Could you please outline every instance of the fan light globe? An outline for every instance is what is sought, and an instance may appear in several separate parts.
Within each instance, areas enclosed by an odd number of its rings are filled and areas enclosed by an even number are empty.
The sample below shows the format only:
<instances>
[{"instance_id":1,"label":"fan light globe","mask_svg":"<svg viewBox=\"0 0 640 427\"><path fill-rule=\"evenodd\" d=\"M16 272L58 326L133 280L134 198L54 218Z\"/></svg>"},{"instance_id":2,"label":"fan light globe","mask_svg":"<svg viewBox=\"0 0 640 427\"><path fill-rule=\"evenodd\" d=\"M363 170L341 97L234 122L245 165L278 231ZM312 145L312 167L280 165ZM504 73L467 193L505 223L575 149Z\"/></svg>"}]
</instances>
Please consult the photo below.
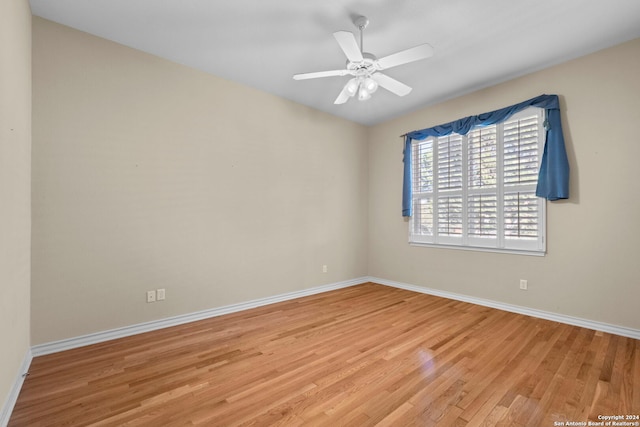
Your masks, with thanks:
<instances>
[{"instance_id":1,"label":"fan light globe","mask_svg":"<svg viewBox=\"0 0 640 427\"><path fill-rule=\"evenodd\" d=\"M361 101L363 101L367 100L371 98L371 93L366 89L364 85L361 85L358 95L358 99Z\"/></svg>"},{"instance_id":2,"label":"fan light globe","mask_svg":"<svg viewBox=\"0 0 640 427\"><path fill-rule=\"evenodd\" d=\"M346 90L349 96L352 97L358 92L359 82L354 78L348 82L346 86Z\"/></svg>"},{"instance_id":3,"label":"fan light globe","mask_svg":"<svg viewBox=\"0 0 640 427\"><path fill-rule=\"evenodd\" d=\"M364 80L363 85L366 90L371 94L373 94L378 88L378 84L375 80L370 77L369 77Z\"/></svg>"}]
</instances>

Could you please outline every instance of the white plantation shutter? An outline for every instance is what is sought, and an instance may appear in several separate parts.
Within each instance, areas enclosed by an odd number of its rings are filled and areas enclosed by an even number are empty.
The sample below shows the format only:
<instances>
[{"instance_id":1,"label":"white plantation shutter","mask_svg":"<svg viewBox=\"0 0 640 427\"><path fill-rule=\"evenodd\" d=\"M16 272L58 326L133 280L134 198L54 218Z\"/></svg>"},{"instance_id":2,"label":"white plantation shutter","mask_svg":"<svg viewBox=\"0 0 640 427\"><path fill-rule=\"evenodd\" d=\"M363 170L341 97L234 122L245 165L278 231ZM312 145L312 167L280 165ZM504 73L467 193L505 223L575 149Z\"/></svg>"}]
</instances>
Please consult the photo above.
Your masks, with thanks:
<instances>
[{"instance_id":1,"label":"white plantation shutter","mask_svg":"<svg viewBox=\"0 0 640 427\"><path fill-rule=\"evenodd\" d=\"M439 236L462 236L462 196L449 196L447 197L438 197L438 226L437 228Z\"/></svg>"},{"instance_id":2,"label":"white plantation shutter","mask_svg":"<svg viewBox=\"0 0 640 427\"><path fill-rule=\"evenodd\" d=\"M539 213L537 196L529 192L527 193L506 193L504 207L504 221L505 237L508 239L524 239L528 240L537 239L539 235L539 224L538 217Z\"/></svg>"},{"instance_id":3,"label":"white plantation shutter","mask_svg":"<svg viewBox=\"0 0 640 427\"><path fill-rule=\"evenodd\" d=\"M468 243L473 246L488 246L493 247L497 246L498 224L497 188L498 182L497 168L498 148L498 130L495 125L471 130L467 137L468 167L468 187L467 210L468 232Z\"/></svg>"},{"instance_id":4,"label":"white plantation shutter","mask_svg":"<svg viewBox=\"0 0 640 427\"><path fill-rule=\"evenodd\" d=\"M423 141L413 141L413 214L410 230L410 243L472 248L484 250L515 251L522 253L544 253L544 200L535 196L539 166L543 145L543 109L529 108L499 124L473 129L466 135L453 134L442 137L430 137Z\"/></svg>"},{"instance_id":5,"label":"white plantation shutter","mask_svg":"<svg viewBox=\"0 0 640 427\"><path fill-rule=\"evenodd\" d=\"M483 194L478 195L469 195L468 200L468 234L470 237L485 238L496 238L498 226L497 197L495 194Z\"/></svg>"},{"instance_id":6,"label":"white plantation shutter","mask_svg":"<svg viewBox=\"0 0 640 427\"><path fill-rule=\"evenodd\" d=\"M413 169L414 191L417 193L430 192L433 188L433 145L430 139L414 144L414 158L416 162Z\"/></svg>"},{"instance_id":7,"label":"white plantation shutter","mask_svg":"<svg viewBox=\"0 0 640 427\"><path fill-rule=\"evenodd\" d=\"M463 181L463 136L455 134L437 138L437 195L433 200L437 200L436 241L440 243L457 244L461 241L463 233L463 201L462 197Z\"/></svg>"},{"instance_id":8,"label":"white plantation shutter","mask_svg":"<svg viewBox=\"0 0 640 427\"><path fill-rule=\"evenodd\" d=\"M539 133L538 116L534 116L508 121L504 125L504 180L505 186L524 184L536 184L538 176L539 152Z\"/></svg>"},{"instance_id":9,"label":"white plantation shutter","mask_svg":"<svg viewBox=\"0 0 640 427\"><path fill-rule=\"evenodd\" d=\"M453 134L453 135L437 138L438 151L437 156L437 181L439 190L462 190L462 135Z\"/></svg>"},{"instance_id":10,"label":"white plantation shutter","mask_svg":"<svg viewBox=\"0 0 640 427\"><path fill-rule=\"evenodd\" d=\"M538 174L539 162L542 152L542 147L540 143L543 133L541 124L542 116L539 112L526 110L516 117L510 119L504 123L503 163L504 189L503 222L505 242L505 247L524 248L542 245L541 223L542 199L535 196Z\"/></svg>"},{"instance_id":11,"label":"white plantation shutter","mask_svg":"<svg viewBox=\"0 0 640 427\"><path fill-rule=\"evenodd\" d=\"M469 183L469 189L491 188L495 190L497 182L497 131L496 126L491 126L474 130L468 133L468 155Z\"/></svg>"},{"instance_id":12,"label":"white plantation shutter","mask_svg":"<svg viewBox=\"0 0 640 427\"><path fill-rule=\"evenodd\" d=\"M415 199L413 210L415 218L413 222L413 234L417 236L433 236L433 223L434 219L433 214L433 205L432 198L426 197L425 198Z\"/></svg>"},{"instance_id":13,"label":"white plantation shutter","mask_svg":"<svg viewBox=\"0 0 640 427\"><path fill-rule=\"evenodd\" d=\"M423 241L429 241L433 236L434 217L433 212L433 201L432 197L433 193L434 172L433 155L433 142L430 138L424 141L416 142L413 146L413 163L412 168L413 174L412 178L413 184L413 207L412 234L419 240L425 237L428 239Z\"/></svg>"}]
</instances>

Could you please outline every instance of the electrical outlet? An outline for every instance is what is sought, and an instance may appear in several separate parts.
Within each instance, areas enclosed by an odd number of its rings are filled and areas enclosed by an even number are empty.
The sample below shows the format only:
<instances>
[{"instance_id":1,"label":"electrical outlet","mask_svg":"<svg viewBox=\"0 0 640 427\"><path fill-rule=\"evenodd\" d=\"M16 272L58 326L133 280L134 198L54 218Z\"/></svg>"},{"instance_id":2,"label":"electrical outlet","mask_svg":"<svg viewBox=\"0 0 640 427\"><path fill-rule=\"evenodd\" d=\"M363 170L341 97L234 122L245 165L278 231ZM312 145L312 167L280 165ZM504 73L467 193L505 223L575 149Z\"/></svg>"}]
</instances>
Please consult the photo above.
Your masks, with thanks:
<instances>
[{"instance_id":1,"label":"electrical outlet","mask_svg":"<svg viewBox=\"0 0 640 427\"><path fill-rule=\"evenodd\" d=\"M527 290L528 288L528 281L524 279L520 279L520 289L523 290Z\"/></svg>"},{"instance_id":2,"label":"electrical outlet","mask_svg":"<svg viewBox=\"0 0 640 427\"><path fill-rule=\"evenodd\" d=\"M156 300L159 301L165 300L165 290L164 288L162 289L157 289L156 292Z\"/></svg>"},{"instance_id":3,"label":"electrical outlet","mask_svg":"<svg viewBox=\"0 0 640 427\"><path fill-rule=\"evenodd\" d=\"M327 273L328 271L328 267L327 265L323 265L322 267L322 271L323 273Z\"/></svg>"},{"instance_id":4,"label":"electrical outlet","mask_svg":"<svg viewBox=\"0 0 640 427\"><path fill-rule=\"evenodd\" d=\"M146 299L147 303L151 303L156 301L156 291L147 291L146 295Z\"/></svg>"}]
</instances>

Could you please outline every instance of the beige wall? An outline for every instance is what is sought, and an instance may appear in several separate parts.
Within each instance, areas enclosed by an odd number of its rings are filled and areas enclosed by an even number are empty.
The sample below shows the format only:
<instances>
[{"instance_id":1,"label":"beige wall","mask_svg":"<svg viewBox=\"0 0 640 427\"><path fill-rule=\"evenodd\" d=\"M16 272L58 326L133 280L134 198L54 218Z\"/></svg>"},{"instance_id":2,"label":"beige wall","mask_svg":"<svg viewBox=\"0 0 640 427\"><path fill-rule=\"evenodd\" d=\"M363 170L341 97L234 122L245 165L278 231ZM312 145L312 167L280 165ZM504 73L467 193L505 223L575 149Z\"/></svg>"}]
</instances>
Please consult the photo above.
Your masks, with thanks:
<instances>
[{"instance_id":1,"label":"beige wall","mask_svg":"<svg viewBox=\"0 0 640 427\"><path fill-rule=\"evenodd\" d=\"M369 129L370 150L369 213L369 273L376 277L633 328L640 329L640 268L638 244L640 240L640 181L638 177L640 154L638 127L640 121L640 38L521 78L439 104ZM408 228L401 216L402 143L399 135L411 130L424 128L520 102L544 93L560 95L563 123L571 167L571 200L547 204L547 256L541 257L413 247L407 244ZM520 278L529 280L529 291L520 291L518 285Z\"/></svg>"},{"instance_id":2,"label":"beige wall","mask_svg":"<svg viewBox=\"0 0 640 427\"><path fill-rule=\"evenodd\" d=\"M31 13L27 0L0 1L0 344L0 412L12 386L20 374L19 369L30 347L29 291L30 273L30 213L31 97Z\"/></svg>"},{"instance_id":3,"label":"beige wall","mask_svg":"<svg viewBox=\"0 0 640 427\"><path fill-rule=\"evenodd\" d=\"M243 86L35 17L33 25L34 106L33 149L33 234L32 333L33 345L56 340L360 277L367 274L367 145L365 128L277 97ZM165 287L168 296L165 302L145 304L145 291ZM328 265L329 273L322 274L322 264Z\"/></svg>"}]
</instances>

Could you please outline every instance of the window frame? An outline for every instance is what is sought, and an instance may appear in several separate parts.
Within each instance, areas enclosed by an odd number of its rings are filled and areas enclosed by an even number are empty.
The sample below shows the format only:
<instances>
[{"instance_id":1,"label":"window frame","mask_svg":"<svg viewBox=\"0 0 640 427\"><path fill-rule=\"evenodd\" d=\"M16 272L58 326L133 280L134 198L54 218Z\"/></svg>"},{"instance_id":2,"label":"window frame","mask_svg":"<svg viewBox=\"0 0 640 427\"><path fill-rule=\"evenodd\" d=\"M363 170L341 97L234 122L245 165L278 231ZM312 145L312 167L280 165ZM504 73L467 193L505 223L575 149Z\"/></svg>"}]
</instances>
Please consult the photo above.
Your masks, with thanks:
<instances>
[{"instance_id":1,"label":"window frame","mask_svg":"<svg viewBox=\"0 0 640 427\"><path fill-rule=\"evenodd\" d=\"M414 188L411 201L414 212L409 221L408 233L410 245L427 247L540 256L546 255L546 199L535 196L537 181L526 184L505 185L504 166L504 124L536 114L538 118L537 128L538 136L537 168L540 168L546 133L544 127L546 116L545 110L538 107L529 107L492 126L496 126L496 183L495 188L484 189L470 188L469 179L469 136L477 127L470 130L466 135L462 135L462 189L441 191L438 184L438 137L430 137L424 140L411 142L412 158L412 184ZM505 194L522 192L533 195L537 202L538 222L538 237L534 240L517 239L507 238L504 225L505 217ZM496 195L496 238L491 238L469 236L469 219L468 215L469 197L479 195ZM453 196L462 197L461 222L461 236L442 236L438 234L438 213L435 199ZM427 143L431 140L432 154L432 174L431 191L420 192L415 184L414 177L416 164L420 161L414 145ZM431 198L432 227L433 235L414 234L415 220L418 215L417 201ZM453 134L443 138L458 134Z\"/></svg>"}]
</instances>

